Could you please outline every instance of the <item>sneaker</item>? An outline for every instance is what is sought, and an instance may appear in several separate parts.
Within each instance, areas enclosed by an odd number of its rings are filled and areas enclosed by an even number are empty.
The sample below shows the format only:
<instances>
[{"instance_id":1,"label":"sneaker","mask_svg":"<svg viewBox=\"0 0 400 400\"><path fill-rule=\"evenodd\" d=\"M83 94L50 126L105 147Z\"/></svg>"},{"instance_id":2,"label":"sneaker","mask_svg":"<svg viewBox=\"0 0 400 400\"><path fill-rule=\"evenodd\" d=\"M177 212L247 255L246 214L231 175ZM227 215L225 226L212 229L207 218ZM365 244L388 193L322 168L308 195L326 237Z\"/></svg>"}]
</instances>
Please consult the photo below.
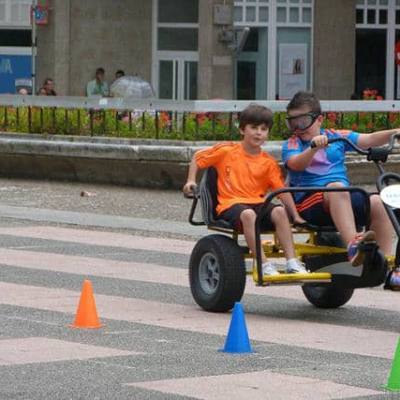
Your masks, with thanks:
<instances>
[{"instance_id":1,"label":"sneaker","mask_svg":"<svg viewBox=\"0 0 400 400\"><path fill-rule=\"evenodd\" d=\"M275 276L279 275L277 268L278 267L269 261L268 261L264 263L263 264L262 266L263 276Z\"/></svg>"},{"instance_id":2,"label":"sneaker","mask_svg":"<svg viewBox=\"0 0 400 400\"><path fill-rule=\"evenodd\" d=\"M290 261L289 259L286 265L286 272L289 273L309 273L309 272L305 267L304 263L301 262L297 259L291 259Z\"/></svg>"},{"instance_id":3,"label":"sneaker","mask_svg":"<svg viewBox=\"0 0 400 400\"><path fill-rule=\"evenodd\" d=\"M399 291L400 289L400 271L397 267L396 269L391 271L388 273L384 287L384 289L389 289L395 291Z\"/></svg>"},{"instance_id":4,"label":"sneaker","mask_svg":"<svg viewBox=\"0 0 400 400\"><path fill-rule=\"evenodd\" d=\"M354 239L350 242L347 249L348 253L348 258L352 266L358 266L363 264L365 253L359 249L359 245L364 243L371 242L376 240L376 236L374 231L367 231L363 233L356 235Z\"/></svg>"}]
</instances>

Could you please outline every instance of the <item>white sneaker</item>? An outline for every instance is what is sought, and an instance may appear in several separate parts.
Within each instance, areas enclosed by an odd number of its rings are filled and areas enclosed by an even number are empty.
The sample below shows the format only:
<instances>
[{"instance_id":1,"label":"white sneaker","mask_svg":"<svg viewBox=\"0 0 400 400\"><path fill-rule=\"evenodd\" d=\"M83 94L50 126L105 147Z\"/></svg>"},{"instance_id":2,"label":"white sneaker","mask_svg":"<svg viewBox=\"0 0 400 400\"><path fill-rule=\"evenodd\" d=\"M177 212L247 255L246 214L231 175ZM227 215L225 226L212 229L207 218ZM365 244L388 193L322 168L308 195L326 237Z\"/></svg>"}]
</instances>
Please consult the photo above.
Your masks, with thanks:
<instances>
[{"instance_id":1,"label":"white sneaker","mask_svg":"<svg viewBox=\"0 0 400 400\"><path fill-rule=\"evenodd\" d=\"M309 273L309 271L305 268L304 263L301 262L297 259L290 259L292 260L288 260L286 266L286 272L289 273Z\"/></svg>"},{"instance_id":2,"label":"white sneaker","mask_svg":"<svg viewBox=\"0 0 400 400\"><path fill-rule=\"evenodd\" d=\"M276 266L272 263L270 261L266 261L268 262L263 263L262 268L263 276L274 276L279 275L279 273Z\"/></svg>"}]
</instances>

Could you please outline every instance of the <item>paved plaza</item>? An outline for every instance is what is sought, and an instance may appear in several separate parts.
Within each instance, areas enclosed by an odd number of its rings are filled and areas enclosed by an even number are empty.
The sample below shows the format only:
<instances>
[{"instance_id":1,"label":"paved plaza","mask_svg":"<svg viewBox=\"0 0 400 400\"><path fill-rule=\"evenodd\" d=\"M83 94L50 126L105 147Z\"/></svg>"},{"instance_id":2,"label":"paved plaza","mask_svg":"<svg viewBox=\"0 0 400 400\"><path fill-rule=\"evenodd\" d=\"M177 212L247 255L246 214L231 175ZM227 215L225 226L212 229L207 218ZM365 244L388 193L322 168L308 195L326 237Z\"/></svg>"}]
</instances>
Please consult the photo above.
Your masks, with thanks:
<instances>
[{"instance_id":1,"label":"paved plaza","mask_svg":"<svg viewBox=\"0 0 400 400\"><path fill-rule=\"evenodd\" d=\"M309 305L298 286L258 288L249 280L242 302L254 353L243 355L228 354L218 351L223 347L231 315L206 313L193 302L188 285L188 259L196 239L206 232L203 228L191 227L186 221L191 203L177 192L94 185L0 179L0 400L89 399L178 399L286 399L400 399L400 395L385 393L382 387L387 381L400 330L400 293L384 292L381 288L357 290L347 306L336 310L319 310ZM74 329L69 326L74 320L84 278L92 282L98 312L103 328L93 330Z\"/></svg>"}]
</instances>

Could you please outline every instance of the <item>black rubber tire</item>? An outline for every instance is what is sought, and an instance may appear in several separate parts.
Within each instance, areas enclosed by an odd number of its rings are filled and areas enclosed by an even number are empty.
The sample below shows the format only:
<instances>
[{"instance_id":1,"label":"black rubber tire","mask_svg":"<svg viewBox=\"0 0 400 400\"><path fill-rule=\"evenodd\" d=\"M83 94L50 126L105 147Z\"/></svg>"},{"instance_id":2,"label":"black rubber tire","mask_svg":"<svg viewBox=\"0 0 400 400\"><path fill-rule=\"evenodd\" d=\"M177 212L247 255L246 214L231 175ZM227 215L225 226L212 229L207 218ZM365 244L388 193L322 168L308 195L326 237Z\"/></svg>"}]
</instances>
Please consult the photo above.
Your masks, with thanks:
<instances>
[{"instance_id":1,"label":"black rubber tire","mask_svg":"<svg viewBox=\"0 0 400 400\"><path fill-rule=\"evenodd\" d=\"M307 284L302 286L303 293L309 302L318 308L337 308L347 303L351 298L355 289L349 288L345 288L335 285L330 284L324 285L317 285Z\"/></svg>"},{"instance_id":2,"label":"black rubber tire","mask_svg":"<svg viewBox=\"0 0 400 400\"><path fill-rule=\"evenodd\" d=\"M337 308L347 303L351 298L354 292L354 288L346 288L332 284L319 285L313 284L306 284L302 286L303 292L308 301L316 307L319 308ZM317 244L321 245L342 247L343 243L340 237L335 233L327 233L317 235ZM321 268L325 266L323 256L321 258Z\"/></svg>"},{"instance_id":3,"label":"black rubber tire","mask_svg":"<svg viewBox=\"0 0 400 400\"><path fill-rule=\"evenodd\" d=\"M244 259L242 251L239 245L232 239L226 236L216 234L207 236L199 240L192 251L189 267L189 278L192 295L197 304L205 310L213 312L226 312L232 309L235 303L241 300L245 288L246 280L246 272Z\"/></svg>"}]
</instances>

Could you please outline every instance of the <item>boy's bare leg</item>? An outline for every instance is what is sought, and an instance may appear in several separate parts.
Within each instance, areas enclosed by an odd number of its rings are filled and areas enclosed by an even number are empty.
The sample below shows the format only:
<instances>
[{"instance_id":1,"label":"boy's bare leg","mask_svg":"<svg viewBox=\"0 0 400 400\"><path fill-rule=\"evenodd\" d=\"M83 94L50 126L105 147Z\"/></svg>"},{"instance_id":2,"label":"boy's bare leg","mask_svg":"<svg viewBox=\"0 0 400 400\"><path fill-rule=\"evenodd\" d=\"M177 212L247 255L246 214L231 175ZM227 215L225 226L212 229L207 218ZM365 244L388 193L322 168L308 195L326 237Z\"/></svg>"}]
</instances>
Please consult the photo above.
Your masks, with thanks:
<instances>
[{"instance_id":1,"label":"boy's bare leg","mask_svg":"<svg viewBox=\"0 0 400 400\"><path fill-rule=\"evenodd\" d=\"M256 254L255 228L255 222L257 216L253 209L245 209L240 215L240 219L243 227L243 231L247 244L250 249L252 254L255 256ZM261 251L262 263L265 263L267 260L264 251Z\"/></svg>"},{"instance_id":2,"label":"boy's bare leg","mask_svg":"<svg viewBox=\"0 0 400 400\"><path fill-rule=\"evenodd\" d=\"M392 243L394 230L380 198L378 195L373 195L370 197L371 211L371 229L375 231L378 243L381 250L385 255L392 255Z\"/></svg>"},{"instance_id":3,"label":"boy's bare leg","mask_svg":"<svg viewBox=\"0 0 400 400\"><path fill-rule=\"evenodd\" d=\"M324 192L324 200L329 210L332 219L336 227L345 243L348 244L353 240L357 232L354 220L354 215L351 203L350 192ZM329 184L328 187L343 187L343 184L336 182L335 183Z\"/></svg>"},{"instance_id":4,"label":"boy's bare leg","mask_svg":"<svg viewBox=\"0 0 400 400\"><path fill-rule=\"evenodd\" d=\"M285 256L287 260L295 258L295 253L293 241L293 237L288 217L286 211L283 207L274 207L271 213L271 219L275 227L276 234L283 249Z\"/></svg>"}]
</instances>

